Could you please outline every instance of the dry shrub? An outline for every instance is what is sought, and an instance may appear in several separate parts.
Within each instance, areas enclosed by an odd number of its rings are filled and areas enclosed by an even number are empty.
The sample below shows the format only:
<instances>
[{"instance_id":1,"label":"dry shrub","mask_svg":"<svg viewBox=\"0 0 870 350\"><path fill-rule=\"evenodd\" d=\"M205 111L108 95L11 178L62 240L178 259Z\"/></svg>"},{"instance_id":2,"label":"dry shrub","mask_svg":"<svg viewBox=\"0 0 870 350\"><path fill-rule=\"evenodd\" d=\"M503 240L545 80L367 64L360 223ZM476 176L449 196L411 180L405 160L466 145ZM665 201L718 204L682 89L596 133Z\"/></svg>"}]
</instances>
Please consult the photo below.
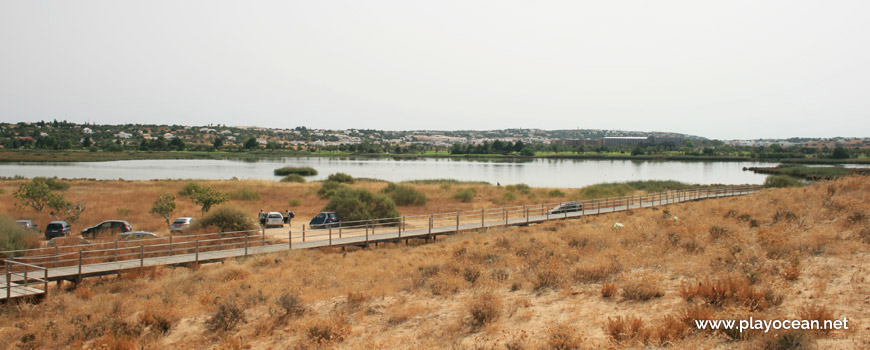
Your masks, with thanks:
<instances>
[{"instance_id":1,"label":"dry shrub","mask_svg":"<svg viewBox=\"0 0 870 350\"><path fill-rule=\"evenodd\" d=\"M354 306L358 306L362 304L368 300L368 296L363 292L348 292L347 297L347 303L350 305Z\"/></svg>"},{"instance_id":2,"label":"dry shrub","mask_svg":"<svg viewBox=\"0 0 870 350\"><path fill-rule=\"evenodd\" d=\"M561 265L554 261L548 261L548 262L537 268L534 284L534 289L539 290L547 288L553 289L557 289L563 281L562 272L564 270Z\"/></svg>"},{"instance_id":3,"label":"dry shrub","mask_svg":"<svg viewBox=\"0 0 870 350\"><path fill-rule=\"evenodd\" d=\"M387 312L388 316L387 318L387 322L392 325L397 325L403 323L412 318L422 313L423 310L420 307L406 304L407 303L401 303L392 306L388 308Z\"/></svg>"},{"instance_id":4,"label":"dry shrub","mask_svg":"<svg viewBox=\"0 0 870 350\"><path fill-rule=\"evenodd\" d=\"M820 326L824 326L825 320L835 320L833 313L824 306L814 305L807 305L801 308L798 315L801 320L808 320L812 321L817 320ZM826 334L830 332L830 329L820 329L818 330L814 330L814 332L822 333Z\"/></svg>"},{"instance_id":5,"label":"dry shrub","mask_svg":"<svg viewBox=\"0 0 870 350\"><path fill-rule=\"evenodd\" d=\"M467 308L471 318L470 324L473 332L495 320L499 315L501 307L501 300L490 291L487 291L474 297L469 303Z\"/></svg>"},{"instance_id":6,"label":"dry shrub","mask_svg":"<svg viewBox=\"0 0 870 350\"><path fill-rule=\"evenodd\" d=\"M721 226L712 226L709 231L711 239L711 240L715 241L726 236L729 232L730 231L726 228Z\"/></svg>"},{"instance_id":7,"label":"dry shrub","mask_svg":"<svg viewBox=\"0 0 870 350\"><path fill-rule=\"evenodd\" d=\"M589 261L585 262L573 271L573 278L577 281L583 283L597 283L621 271L621 266L616 261L602 257L598 257Z\"/></svg>"},{"instance_id":8,"label":"dry shrub","mask_svg":"<svg viewBox=\"0 0 870 350\"><path fill-rule=\"evenodd\" d=\"M284 319L291 317L297 317L303 315L307 310L300 300L298 295L294 293L287 293L285 292L275 299L275 304L280 310L279 318Z\"/></svg>"},{"instance_id":9,"label":"dry shrub","mask_svg":"<svg viewBox=\"0 0 870 350\"><path fill-rule=\"evenodd\" d=\"M644 322L641 318L633 317L624 317L620 316L615 318L609 318L605 325L605 332L613 340L618 343L630 342L643 344L647 343L651 335L649 330L644 326Z\"/></svg>"},{"instance_id":10,"label":"dry shrub","mask_svg":"<svg viewBox=\"0 0 870 350\"><path fill-rule=\"evenodd\" d=\"M345 322L342 319L333 317L334 318L318 318L310 322L305 328L306 334L309 341L316 345L329 345L342 342L351 330L350 326Z\"/></svg>"},{"instance_id":11,"label":"dry shrub","mask_svg":"<svg viewBox=\"0 0 870 350\"><path fill-rule=\"evenodd\" d=\"M551 328L547 331L548 345L547 349L562 350L576 350L584 348L583 344L585 339L584 339L583 334L573 327L564 324L560 324Z\"/></svg>"},{"instance_id":12,"label":"dry shrub","mask_svg":"<svg viewBox=\"0 0 870 350\"><path fill-rule=\"evenodd\" d=\"M799 260L795 259L792 262L792 263L782 268L781 273L784 278L789 281L795 281L799 278L801 270L800 263L799 265Z\"/></svg>"},{"instance_id":13,"label":"dry shrub","mask_svg":"<svg viewBox=\"0 0 870 350\"><path fill-rule=\"evenodd\" d=\"M173 323L177 321L178 317L172 309L165 308L157 310L148 307L140 316L140 320L139 321L142 326L146 328L150 327L151 332L156 334L163 335L167 334L171 330Z\"/></svg>"},{"instance_id":14,"label":"dry shrub","mask_svg":"<svg viewBox=\"0 0 870 350\"><path fill-rule=\"evenodd\" d=\"M623 285L623 297L627 300L639 300L644 301L663 296L663 292L655 279L651 277L647 276L642 278L631 281Z\"/></svg>"},{"instance_id":15,"label":"dry shrub","mask_svg":"<svg viewBox=\"0 0 870 350\"><path fill-rule=\"evenodd\" d=\"M737 277L730 276L714 280L706 280L690 286L682 285L680 293L685 300L690 301L697 297L702 299L708 304L720 307L730 303L747 307L751 310L764 310L773 305L778 305L781 301L781 297L774 294L772 290L768 289L755 288L750 283L748 279Z\"/></svg>"},{"instance_id":16,"label":"dry shrub","mask_svg":"<svg viewBox=\"0 0 870 350\"><path fill-rule=\"evenodd\" d=\"M212 332L224 332L232 330L238 325L245 322L244 317L244 306L233 297L232 296L218 303L218 309L206 322L207 329Z\"/></svg>"},{"instance_id":17,"label":"dry shrub","mask_svg":"<svg viewBox=\"0 0 870 350\"><path fill-rule=\"evenodd\" d=\"M759 348L763 350L796 350L809 349L813 347L813 339L808 332L799 330L793 330L780 333L768 333L763 336L760 341L761 343Z\"/></svg>"},{"instance_id":18,"label":"dry shrub","mask_svg":"<svg viewBox=\"0 0 870 350\"><path fill-rule=\"evenodd\" d=\"M618 286L614 283L608 283L606 282L602 284L601 293L602 297L605 298L610 298L614 296L618 291Z\"/></svg>"},{"instance_id":19,"label":"dry shrub","mask_svg":"<svg viewBox=\"0 0 870 350\"><path fill-rule=\"evenodd\" d=\"M220 281L227 282L239 280L239 281L244 280L251 274L246 270L239 268L232 267L224 269L220 272L218 277Z\"/></svg>"}]
</instances>

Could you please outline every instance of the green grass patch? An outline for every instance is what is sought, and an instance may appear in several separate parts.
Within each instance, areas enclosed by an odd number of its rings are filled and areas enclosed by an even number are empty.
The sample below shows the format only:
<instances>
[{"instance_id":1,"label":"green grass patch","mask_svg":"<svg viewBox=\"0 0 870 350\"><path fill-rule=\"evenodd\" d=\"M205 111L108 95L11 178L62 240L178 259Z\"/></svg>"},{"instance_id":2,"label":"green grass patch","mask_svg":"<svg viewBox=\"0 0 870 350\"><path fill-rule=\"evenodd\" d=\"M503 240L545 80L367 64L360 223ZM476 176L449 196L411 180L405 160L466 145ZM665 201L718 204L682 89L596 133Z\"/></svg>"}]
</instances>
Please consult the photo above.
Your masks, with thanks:
<instances>
[{"instance_id":1,"label":"green grass patch","mask_svg":"<svg viewBox=\"0 0 870 350\"><path fill-rule=\"evenodd\" d=\"M473 201L476 192L474 189L470 188L465 188L467 189L462 189L457 191L452 197L454 199L464 203L468 203Z\"/></svg>"},{"instance_id":2,"label":"green grass patch","mask_svg":"<svg viewBox=\"0 0 870 350\"><path fill-rule=\"evenodd\" d=\"M260 193L255 190L251 188L242 188L235 192L230 195L230 199L245 201L256 201L261 199Z\"/></svg>"},{"instance_id":3,"label":"green grass patch","mask_svg":"<svg viewBox=\"0 0 870 350\"><path fill-rule=\"evenodd\" d=\"M302 176L313 176L318 174L317 170L313 168L309 167L297 167L288 166L280 168L274 170L274 175L279 176L284 176L292 174L296 174Z\"/></svg>"},{"instance_id":4,"label":"green grass patch","mask_svg":"<svg viewBox=\"0 0 870 350\"><path fill-rule=\"evenodd\" d=\"M23 227L12 219L7 217L0 217L0 250L4 251L9 250L16 250L34 248L38 248L40 243L40 234L34 231L28 230Z\"/></svg>"},{"instance_id":5,"label":"green grass patch","mask_svg":"<svg viewBox=\"0 0 870 350\"><path fill-rule=\"evenodd\" d=\"M587 199L611 197L628 195L637 191L654 192L660 192L668 190L683 189L696 187L698 186L670 180L665 181L659 180L649 180L647 181L635 181L616 183L605 183L588 186L580 189L578 193L578 199Z\"/></svg>"},{"instance_id":6,"label":"green grass patch","mask_svg":"<svg viewBox=\"0 0 870 350\"><path fill-rule=\"evenodd\" d=\"M797 178L785 175L768 175L763 185L766 188L774 188L795 187L799 187L804 185L803 181Z\"/></svg>"}]
</instances>

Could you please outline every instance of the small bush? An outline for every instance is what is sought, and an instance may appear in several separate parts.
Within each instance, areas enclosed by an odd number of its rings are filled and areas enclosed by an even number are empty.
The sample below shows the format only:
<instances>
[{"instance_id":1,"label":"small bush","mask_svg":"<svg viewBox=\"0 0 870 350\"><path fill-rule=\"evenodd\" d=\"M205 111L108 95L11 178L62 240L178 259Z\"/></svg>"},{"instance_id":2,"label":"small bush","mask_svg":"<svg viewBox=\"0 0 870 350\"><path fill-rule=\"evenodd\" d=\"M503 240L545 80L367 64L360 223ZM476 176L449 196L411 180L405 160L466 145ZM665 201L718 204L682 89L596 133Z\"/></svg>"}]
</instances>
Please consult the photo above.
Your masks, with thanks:
<instances>
[{"instance_id":1,"label":"small bush","mask_svg":"<svg viewBox=\"0 0 870 350\"><path fill-rule=\"evenodd\" d=\"M67 189L71 186L68 183L58 179L57 177L50 178L40 177L36 177L31 181L35 182L39 182L44 183L52 190L62 191Z\"/></svg>"},{"instance_id":2,"label":"small bush","mask_svg":"<svg viewBox=\"0 0 870 350\"><path fill-rule=\"evenodd\" d=\"M695 285L681 287L680 295L689 302L696 297L703 299L706 303L715 306L720 307L731 303L747 307L753 311L759 311L764 310L771 306L781 303L781 297L777 296L770 290L762 290L754 288L747 278L729 277L713 280L707 280L700 282Z\"/></svg>"},{"instance_id":3,"label":"small bush","mask_svg":"<svg viewBox=\"0 0 870 350\"><path fill-rule=\"evenodd\" d=\"M808 305L801 308L799 312L799 317L801 320L818 321L819 325L824 325L826 320L835 320L833 313L824 306L814 305ZM821 329L816 332L828 334L831 331L828 329Z\"/></svg>"},{"instance_id":4,"label":"small bush","mask_svg":"<svg viewBox=\"0 0 870 350\"><path fill-rule=\"evenodd\" d=\"M206 322L207 330L214 332L225 332L233 329L238 325L244 322L244 307L232 297L218 303L218 309Z\"/></svg>"},{"instance_id":5,"label":"small bush","mask_svg":"<svg viewBox=\"0 0 870 350\"><path fill-rule=\"evenodd\" d=\"M468 310L471 317L471 325L473 330L477 330L494 320L499 314L501 303L499 299L490 292L484 292L484 293L474 298L468 305Z\"/></svg>"},{"instance_id":6,"label":"small bush","mask_svg":"<svg viewBox=\"0 0 870 350\"><path fill-rule=\"evenodd\" d=\"M305 183L306 181L304 177L298 174L291 174L284 177L279 181L282 182L286 182L301 183Z\"/></svg>"},{"instance_id":7,"label":"small bush","mask_svg":"<svg viewBox=\"0 0 870 350\"><path fill-rule=\"evenodd\" d=\"M562 191L558 189L555 189L550 191L546 194L550 197L564 197L566 194Z\"/></svg>"},{"instance_id":8,"label":"small bush","mask_svg":"<svg viewBox=\"0 0 870 350\"><path fill-rule=\"evenodd\" d=\"M178 194L184 196L189 196L196 192L202 191L203 187L203 186L198 183L194 182L189 182L183 186L181 190L179 190Z\"/></svg>"},{"instance_id":9,"label":"small bush","mask_svg":"<svg viewBox=\"0 0 870 350\"><path fill-rule=\"evenodd\" d=\"M505 189L510 192L517 192L528 195L531 194L531 189L529 185L525 184L517 184L515 185L507 185L506 184Z\"/></svg>"},{"instance_id":10,"label":"small bush","mask_svg":"<svg viewBox=\"0 0 870 350\"><path fill-rule=\"evenodd\" d=\"M322 184L320 189L316 192L318 196L323 199L330 199L335 195L337 191L347 187L337 182L331 181L327 181Z\"/></svg>"},{"instance_id":11,"label":"small bush","mask_svg":"<svg viewBox=\"0 0 870 350\"><path fill-rule=\"evenodd\" d=\"M644 301L663 296L663 293L654 279L650 278L645 278L638 280L627 283L623 287L623 297L628 300L639 300Z\"/></svg>"},{"instance_id":12,"label":"small bush","mask_svg":"<svg viewBox=\"0 0 870 350\"><path fill-rule=\"evenodd\" d=\"M249 188L242 188L232 194L231 197L232 199L244 201L257 201L261 199L260 193L253 189Z\"/></svg>"},{"instance_id":13,"label":"small bush","mask_svg":"<svg viewBox=\"0 0 870 350\"><path fill-rule=\"evenodd\" d=\"M318 345L326 345L338 343L344 340L344 337L349 333L350 329L345 323L340 320L335 318L329 319L318 319L308 326L306 332L309 339L311 341Z\"/></svg>"},{"instance_id":14,"label":"small bush","mask_svg":"<svg viewBox=\"0 0 870 350\"><path fill-rule=\"evenodd\" d=\"M645 327L644 322L641 318L633 317L621 317L607 319L608 320L605 325L605 333L611 337L615 342L621 342L632 341L642 343L646 343L650 337L650 333L649 328Z\"/></svg>"},{"instance_id":15,"label":"small bush","mask_svg":"<svg viewBox=\"0 0 870 350\"><path fill-rule=\"evenodd\" d=\"M618 289L617 285L613 283L606 283L606 282L602 284L601 294L603 298L610 298L617 294Z\"/></svg>"},{"instance_id":16,"label":"small bush","mask_svg":"<svg viewBox=\"0 0 870 350\"><path fill-rule=\"evenodd\" d=\"M287 166L280 168L274 170L274 175L279 176L284 176L292 174L296 174L302 176L313 176L319 174L314 168L308 167L297 167Z\"/></svg>"},{"instance_id":17,"label":"small bush","mask_svg":"<svg viewBox=\"0 0 870 350\"><path fill-rule=\"evenodd\" d=\"M556 350L576 350L583 349L584 338L581 332L571 326L560 324L553 327L548 330L548 348Z\"/></svg>"},{"instance_id":18,"label":"small bush","mask_svg":"<svg viewBox=\"0 0 870 350\"><path fill-rule=\"evenodd\" d=\"M194 222L193 229L206 229L209 227L215 227L224 232L251 230L256 228L254 219L246 215L244 211L236 207L228 205L224 205L215 209Z\"/></svg>"},{"instance_id":19,"label":"small bush","mask_svg":"<svg viewBox=\"0 0 870 350\"><path fill-rule=\"evenodd\" d=\"M292 207L296 207L300 205L301 205L302 201L299 199L291 199L289 200L288 201L288 205Z\"/></svg>"},{"instance_id":20,"label":"small bush","mask_svg":"<svg viewBox=\"0 0 870 350\"><path fill-rule=\"evenodd\" d=\"M474 189L466 188L467 189L462 189L456 192L452 197L454 199L459 201L463 203L468 203L474 200L475 193Z\"/></svg>"},{"instance_id":21,"label":"small bush","mask_svg":"<svg viewBox=\"0 0 870 350\"><path fill-rule=\"evenodd\" d=\"M334 211L342 221L351 221L386 218L395 218L400 216L395 204L391 199L383 195L374 194L366 190L346 188L340 188L334 195L323 209L325 211Z\"/></svg>"},{"instance_id":22,"label":"small bush","mask_svg":"<svg viewBox=\"0 0 870 350\"><path fill-rule=\"evenodd\" d=\"M409 186L390 183L382 192L387 195L398 205L410 205L421 206L427 204L427 198L425 194Z\"/></svg>"},{"instance_id":23,"label":"small bush","mask_svg":"<svg viewBox=\"0 0 870 350\"><path fill-rule=\"evenodd\" d=\"M291 317L296 317L300 316L304 314L306 310L304 306L300 301L296 294L287 293L283 293L275 300L275 304L279 307L282 313L281 313L280 317L284 318Z\"/></svg>"},{"instance_id":24,"label":"small bush","mask_svg":"<svg viewBox=\"0 0 870 350\"><path fill-rule=\"evenodd\" d=\"M768 175L763 185L766 188L776 188L795 187L799 187L804 185L803 181L799 179L790 176L784 175Z\"/></svg>"},{"instance_id":25,"label":"small bush","mask_svg":"<svg viewBox=\"0 0 870 350\"><path fill-rule=\"evenodd\" d=\"M517 198L516 194L512 192L506 192L502 194L501 199L502 201L507 202L511 202L516 200Z\"/></svg>"},{"instance_id":26,"label":"small bush","mask_svg":"<svg viewBox=\"0 0 870 350\"><path fill-rule=\"evenodd\" d=\"M762 350L791 350L810 349L813 341L809 335L803 331L798 331L788 331L782 334L777 334L766 338L762 344Z\"/></svg>"},{"instance_id":27,"label":"small bush","mask_svg":"<svg viewBox=\"0 0 870 350\"><path fill-rule=\"evenodd\" d=\"M0 217L0 251L26 249L39 247L41 237L39 233L25 229L11 218L5 217Z\"/></svg>"},{"instance_id":28,"label":"small bush","mask_svg":"<svg viewBox=\"0 0 870 350\"><path fill-rule=\"evenodd\" d=\"M355 182L354 178L350 175L345 173L338 172L340 173L335 173L328 176L327 181L331 181L339 183L344 183L351 184Z\"/></svg>"}]
</instances>

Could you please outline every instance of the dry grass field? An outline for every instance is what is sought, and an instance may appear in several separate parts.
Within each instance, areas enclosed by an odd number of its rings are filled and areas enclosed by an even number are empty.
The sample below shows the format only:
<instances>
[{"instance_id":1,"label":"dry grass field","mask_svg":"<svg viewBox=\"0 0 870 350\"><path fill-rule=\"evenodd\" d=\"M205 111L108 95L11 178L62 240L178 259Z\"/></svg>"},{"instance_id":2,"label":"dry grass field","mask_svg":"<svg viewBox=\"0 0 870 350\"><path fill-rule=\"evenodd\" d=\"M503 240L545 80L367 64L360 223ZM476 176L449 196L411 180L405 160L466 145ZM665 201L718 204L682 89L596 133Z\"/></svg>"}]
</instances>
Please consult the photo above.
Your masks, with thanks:
<instances>
[{"instance_id":1,"label":"dry grass field","mask_svg":"<svg viewBox=\"0 0 870 350\"><path fill-rule=\"evenodd\" d=\"M39 303L11 303L0 306L0 348L162 349L167 348L266 349L450 348L457 349L578 349L644 347L747 349L828 348L855 349L870 348L870 181L865 177L854 177L797 188L764 190L749 196L693 202L539 225L463 233L428 244L396 244L367 249L293 251L194 267L150 268L110 277L87 279L76 287L52 288L48 299ZM160 192L177 192L186 182L73 181L67 198L89 202L82 223L117 217L129 220L138 229L161 230L163 220L146 212ZM254 215L259 209L285 209L289 199L300 199L302 204L293 208L299 218L308 219L325 204L315 193L320 184L291 184L262 181L202 182L229 193L250 186L263 196L256 202L233 201ZM430 197L425 207L399 207L403 215L503 205L505 188L476 185L414 185ZM695 330L693 319L848 319L849 330L745 332ZM11 193L18 187L15 181L2 182L0 212L16 217L34 217L44 227L45 218L12 206ZM518 194L513 203L545 202L548 190L532 189L530 194ZM476 187L474 201L462 204L451 198L457 188ZM198 209L186 199L179 199L179 215L198 215ZM362 183L354 186L378 190L385 183Z\"/></svg>"}]
</instances>

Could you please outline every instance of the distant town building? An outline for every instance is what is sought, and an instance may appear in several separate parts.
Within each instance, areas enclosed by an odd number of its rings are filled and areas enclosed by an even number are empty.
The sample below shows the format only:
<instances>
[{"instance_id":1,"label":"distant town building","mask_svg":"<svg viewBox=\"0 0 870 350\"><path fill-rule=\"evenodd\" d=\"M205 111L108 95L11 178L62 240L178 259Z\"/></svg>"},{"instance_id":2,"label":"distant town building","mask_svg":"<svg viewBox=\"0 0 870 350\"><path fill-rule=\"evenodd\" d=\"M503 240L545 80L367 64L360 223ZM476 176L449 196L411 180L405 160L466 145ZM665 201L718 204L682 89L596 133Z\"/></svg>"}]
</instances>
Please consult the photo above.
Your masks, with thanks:
<instances>
[{"instance_id":1,"label":"distant town building","mask_svg":"<svg viewBox=\"0 0 870 350\"><path fill-rule=\"evenodd\" d=\"M648 137L603 137L603 144L606 146L632 145L636 145L648 143L650 141Z\"/></svg>"}]
</instances>

